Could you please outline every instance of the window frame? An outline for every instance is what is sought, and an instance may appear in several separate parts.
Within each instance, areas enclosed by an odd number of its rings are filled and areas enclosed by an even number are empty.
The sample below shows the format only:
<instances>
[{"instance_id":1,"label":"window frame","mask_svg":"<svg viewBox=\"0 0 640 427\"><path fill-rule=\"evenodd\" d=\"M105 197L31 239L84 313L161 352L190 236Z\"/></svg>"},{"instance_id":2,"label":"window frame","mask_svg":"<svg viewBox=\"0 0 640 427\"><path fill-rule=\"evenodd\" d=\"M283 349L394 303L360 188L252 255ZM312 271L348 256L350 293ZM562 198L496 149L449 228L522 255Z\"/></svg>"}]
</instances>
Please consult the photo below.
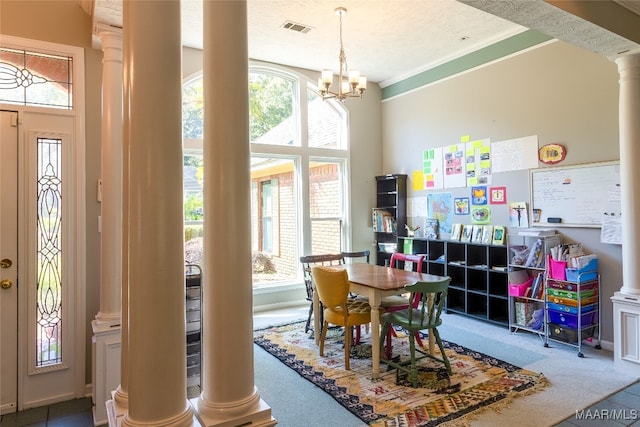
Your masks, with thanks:
<instances>
[{"instance_id":1,"label":"window frame","mask_svg":"<svg viewBox=\"0 0 640 427\"><path fill-rule=\"evenodd\" d=\"M291 159L294 163L294 184L298 216L296 223L297 238L296 259L303 254L312 254L311 236L312 222L309 205L310 197L309 174L310 164L315 161L334 162L338 164L342 188L342 216L316 218L315 221L337 220L341 221L341 248L349 248L351 237L351 216L349 200L350 165L349 112L342 104L334 100L327 100L341 115L343 122L341 128L341 143L332 148L310 147L308 139L308 105L307 98L309 90L319 93L315 84L308 76L274 64L266 64L250 60L249 73L268 73L294 82L293 110L297 111L296 132L297 143L290 145L276 145L261 143L250 143L250 156L256 157ZM285 281L264 287L254 288L254 293L264 293L282 290L291 285L300 286L303 280L301 270L296 267L296 278L292 281ZM185 139L185 155L188 151L192 154L203 147L202 140ZM202 70L184 79L183 86L203 77Z\"/></svg>"}]
</instances>

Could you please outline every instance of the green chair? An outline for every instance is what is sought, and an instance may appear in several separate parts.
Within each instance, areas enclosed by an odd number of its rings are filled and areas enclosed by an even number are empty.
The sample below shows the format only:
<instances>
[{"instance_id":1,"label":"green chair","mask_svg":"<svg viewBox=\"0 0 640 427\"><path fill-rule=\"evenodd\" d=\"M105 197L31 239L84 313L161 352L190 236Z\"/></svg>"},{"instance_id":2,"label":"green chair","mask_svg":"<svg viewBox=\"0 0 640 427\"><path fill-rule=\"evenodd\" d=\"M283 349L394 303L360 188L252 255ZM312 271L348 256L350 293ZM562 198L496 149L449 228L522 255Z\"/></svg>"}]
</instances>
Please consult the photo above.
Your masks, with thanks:
<instances>
[{"instance_id":1,"label":"green chair","mask_svg":"<svg viewBox=\"0 0 640 427\"><path fill-rule=\"evenodd\" d=\"M412 294L408 301L414 301L415 296L419 294L420 301L417 307L410 306L406 309L384 313L381 317L382 328L380 341L381 345L381 355L385 355L383 346L389 330L394 325L402 327L408 332L410 348L410 360L394 362L391 357L382 358L382 361L397 369L399 376L399 371L407 372L414 388L418 386L416 361L427 357L443 363L446 367L448 373L451 374L451 366L444 349L437 327L442 324L441 316L451 278L447 277L440 280L432 281L419 281L405 286L406 290ZM443 357L439 358L427 351L416 347L415 342L416 333L421 330L426 330L433 335Z\"/></svg>"}]
</instances>

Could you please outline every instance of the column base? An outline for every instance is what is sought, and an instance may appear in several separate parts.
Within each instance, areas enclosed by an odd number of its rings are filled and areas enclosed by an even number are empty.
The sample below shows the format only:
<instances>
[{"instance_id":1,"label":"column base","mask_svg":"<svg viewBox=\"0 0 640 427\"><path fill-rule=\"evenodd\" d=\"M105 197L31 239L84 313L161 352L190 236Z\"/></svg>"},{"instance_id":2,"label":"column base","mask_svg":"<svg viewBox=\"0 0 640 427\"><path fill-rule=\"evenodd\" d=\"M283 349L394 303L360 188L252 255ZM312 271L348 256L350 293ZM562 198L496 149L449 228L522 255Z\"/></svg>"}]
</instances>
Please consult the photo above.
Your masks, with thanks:
<instances>
[{"instance_id":1,"label":"column base","mask_svg":"<svg viewBox=\"0 0 640 427\"><path fill-rule=\"evenodd\" d=\"M92 399L94 406L93 411L94 425L101 425L107 423L108 417L106 403L110 398L112 390L116 389L120 383L121 343L121 329L119 325L112 325L94 320L92 323L93 334L92 341L92 356L93 360L92 375Z\"/></svg>"},{"instance_id":2,"label":"column base","mask_svg":"<svg viewBox=\"0 0 640 427\"><path fill-rule=\"evenodd\" d=\"M200 402L200 397L191 400L191 403L195 410L199 421L203 427L235 427L240 426L263 427L271 427L277 425L277 420L272 416L270 406L260 398L257 406L253 411L245 412L238 414L237 407L227 413L224 411L214 415L208 414L204 414L197 409Z\"/></svg>"},{"instance_id":3,"label":"column base","mask_svg":"<svg viewBox=\"0 0 640 427\"><path fill-rule=\"evenodd\" d=\"M614 319L614 369L640 378L640 297L633 295L629 295L617 291L611 299L613 305Z\"/></svg>"},{"instance_id":4,"label":"column base","mask_svg":"<svg viewBox=\"0 0 640 427\"><path fill-rule=\"evenodd\" d=\"M122 423L127 409L119 405L118 404L114 395L114 398L106 402L108 417L108 427L122 427ZM202 425L195 415L193 415L191 426L194 427L202 427Z\"/></svg>"}]
</instances>

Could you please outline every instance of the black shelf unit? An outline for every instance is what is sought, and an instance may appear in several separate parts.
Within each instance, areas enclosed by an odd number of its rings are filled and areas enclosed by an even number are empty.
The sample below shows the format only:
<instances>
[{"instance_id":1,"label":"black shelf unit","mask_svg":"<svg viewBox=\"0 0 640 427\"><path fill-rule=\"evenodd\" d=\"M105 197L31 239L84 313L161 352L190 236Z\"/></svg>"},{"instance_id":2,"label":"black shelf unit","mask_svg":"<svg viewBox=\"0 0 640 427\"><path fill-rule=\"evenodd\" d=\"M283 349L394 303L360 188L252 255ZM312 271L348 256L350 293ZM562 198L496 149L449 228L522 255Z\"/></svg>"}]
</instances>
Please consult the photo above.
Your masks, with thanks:
<instances>
[{"instance_id":1,"label":"black shelf unit","mask_svg":"<svg viewBox=\"0 0 640 427\"><path fill-rule=\"evenodd\" d=\"M427 254L423 265L423 272L444 276L450 276L451 280L448 292L446 307L447 313L456 313L492 323L508 326L509 322L508 278L506 270L508 259L507 247L503 245L492 245L477 243L423 238L399 237L398 249L410 248L411 253ZM411 241L410 245L404 245L407 240Z\"/></svg>"},{"instance_id":2,"label":"black shelf unit","mask_svg":"<svg viewBox=\"0 0 640 427\"><path fill-rule=\"evenodd\" d=\"M406 205L407 193L407 175L401 174L387 174L389 175L376 176L376 205L372 215L375 216L376 211L385 212L391 215L395 224L395 230L381 231L374 226L374 236L376 255L376 265L388 265L391 255L398 247L398 236L406 236L405 226L407 223Z\"/></svg>"}]
</instances>

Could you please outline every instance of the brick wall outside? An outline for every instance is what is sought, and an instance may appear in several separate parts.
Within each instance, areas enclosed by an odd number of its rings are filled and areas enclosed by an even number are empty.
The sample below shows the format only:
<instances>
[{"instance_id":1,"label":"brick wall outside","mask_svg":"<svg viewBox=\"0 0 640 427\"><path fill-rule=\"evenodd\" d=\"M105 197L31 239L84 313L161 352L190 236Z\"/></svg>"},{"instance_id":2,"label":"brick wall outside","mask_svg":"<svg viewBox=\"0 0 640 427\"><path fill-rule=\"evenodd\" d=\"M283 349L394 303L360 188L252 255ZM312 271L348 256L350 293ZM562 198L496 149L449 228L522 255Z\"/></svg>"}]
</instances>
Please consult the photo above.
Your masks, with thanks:
<instances>
[{"instance_id":1,"label":"brick wall outside","mask_svg":"<svg viewBox=\"0 0 640 427\"><path fill-rule=\"evenodd\" d=\"M273 209L278 211L272 214L274 220L273 225L279 224L279 228L273 231L273 237L279 241L274 244L274 252L272 256L272 261L275 266L278 277L295 277L300 266L296 251L297 244L296 237L296 212L293 176L292 172L268 176L263 176L256 180L260 189L259 183L268 180L276 179L278 183L277 190L277 195L272 193L273 199ZM310 209L311 217L338 216L341 212L341 191L337 164L325 164L310 168ZM312 249L315 254L340 252L340 226L339 221L312 221ZM259 235L258 241L261 241L263 222L259 221L258 229Z\"/></svg>"}]
</instances>

